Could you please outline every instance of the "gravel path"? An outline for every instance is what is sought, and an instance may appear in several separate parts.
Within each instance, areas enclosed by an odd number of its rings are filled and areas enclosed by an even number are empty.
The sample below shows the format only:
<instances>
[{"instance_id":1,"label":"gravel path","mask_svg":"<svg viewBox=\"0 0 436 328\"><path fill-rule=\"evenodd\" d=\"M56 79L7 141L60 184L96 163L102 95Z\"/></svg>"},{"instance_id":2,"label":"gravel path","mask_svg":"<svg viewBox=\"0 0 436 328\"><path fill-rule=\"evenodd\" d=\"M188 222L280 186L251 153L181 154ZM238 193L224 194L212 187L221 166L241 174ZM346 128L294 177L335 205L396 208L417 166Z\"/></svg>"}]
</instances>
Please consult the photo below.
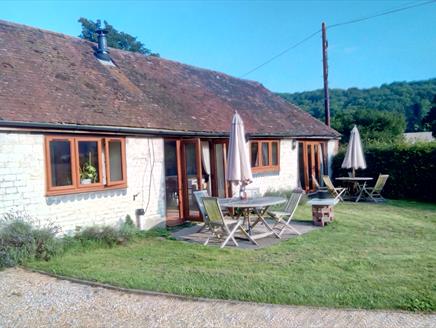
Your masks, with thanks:
<instances>
[{"instance_id":1,"label":"gravel path","mask_svg":"<svg viewBox=\"0 0 436 328\"><path fill-rule=\"evenodd\" d=\"M0 327L203 327L337 327L436 327L436 314L417 314L401 312L325 309L218 301L199 301L160 296L134 294L74 283L19 269L8 269L0 272Z\"/></svg>"}]
</instances>

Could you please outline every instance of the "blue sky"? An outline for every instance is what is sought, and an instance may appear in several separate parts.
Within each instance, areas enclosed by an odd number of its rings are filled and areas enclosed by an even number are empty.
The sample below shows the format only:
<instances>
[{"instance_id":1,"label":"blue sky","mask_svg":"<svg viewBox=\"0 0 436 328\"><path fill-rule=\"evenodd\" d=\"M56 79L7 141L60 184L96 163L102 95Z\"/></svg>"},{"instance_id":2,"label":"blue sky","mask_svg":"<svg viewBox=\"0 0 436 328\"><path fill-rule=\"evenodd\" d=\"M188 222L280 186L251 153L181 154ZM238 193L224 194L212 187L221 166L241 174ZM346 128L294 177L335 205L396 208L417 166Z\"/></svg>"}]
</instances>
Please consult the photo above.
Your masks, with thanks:
<instances>
[{"instance_id":1,"label":"blue sky","mask_svg":"<svg viewBox=\"0 0 436 328\"><path fill-rule=\"evenodd\" d=\"M0 19L11 21L76 36L80 34L80 25L77 21L79 17L106 20L120 30L136 36L152 50L160 53L162 57L201 67L217 70L239 77L251 69L320 28L323 20L328 25L411 4L414 1L386 1L170 1L22 1L1 1ZM398 81L426 79L436 77L436 2L428 5L354 24L336 28L328 31L329 47L330 88L367 87ZM311 90L322 87L321 39L319 35L246 77L260 82L273 91L284 91L289 92Z\"/></svg>"}]
</instances>

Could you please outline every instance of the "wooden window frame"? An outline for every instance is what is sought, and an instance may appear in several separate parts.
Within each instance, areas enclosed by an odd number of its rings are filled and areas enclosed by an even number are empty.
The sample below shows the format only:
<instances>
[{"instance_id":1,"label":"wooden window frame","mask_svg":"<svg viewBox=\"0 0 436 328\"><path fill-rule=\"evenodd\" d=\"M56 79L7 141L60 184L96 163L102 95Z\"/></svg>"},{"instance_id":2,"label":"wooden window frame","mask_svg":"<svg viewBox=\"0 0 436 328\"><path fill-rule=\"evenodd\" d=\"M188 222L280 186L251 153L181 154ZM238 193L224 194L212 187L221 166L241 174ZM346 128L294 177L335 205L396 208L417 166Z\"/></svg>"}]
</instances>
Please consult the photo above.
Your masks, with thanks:
<instances>
[{"instance_id":1,"label":"wooden window frame","mask_svg":"<svg viewBox=\"0 0 436 328\"><path fill-rule=\"evenodd\" d=\"M68 193L70 190L74 189L77 183L76 180L76 174L73 173L76 171L75 148L75 142L73 137L63 136L45 136L45 157L46 163L45 167L46 171L46 179L47 193L58 194ZM72 184L65 186L52 186L51 164L50 147L50 142L55 141L69 141L70 145L70 164L72 172L71 173Z\"/></svg>"},{"instance_id":2,"label":"wooden window frame","mask_svg":"<svg viewBox=\"0 0 436 328\"><path fill-rule=\"evenodd\" d=\"M118 138L113 137L109 138L105 138L105 157L106 179L106 185L109 186L126 186L127 182L127 178L126 173L127 175L126 164L126 160L125 139L123 138ZM121 144L121 160L122 164L121 166L123 179L118 181L111 181L110 176L109 147L109 143L112 142L118 142L118 140Z\"/></svg>"},{"instance_id":3,"label":"wooden window frame","mask_svg":"<svg viewBox=\"0 0 436 328\"><path fill-rule=\"evenodd\" d=\"M59 135L50 135L45 137L45 160L46 182L46 196L51 196L72 194L79 193L123 188L127 187L126 152L125 138L115 137L75 136ZM58 140L61 141L70 141L70 147L71 169L72 184L67 186L53 186L52 183L51 169L50 142ZM96 141L98 146L98 158L99 182L85 185L80 184L79 156L78 155L78 143L82 141ZM108 145L110 141L121 141L122 167L123 181L110 182L110 169ZM103 157L105 161L106 181L103 181Z\"/></svg>"},{"instance_id":4,"label":"wooden window frame","mask_svg":"<svg viewBox=\"0 0 436 328\"><path fill-rule=\"evenodd\" d=\"M257 158L258 166L252 166L252 173L272 172L276 172L280 171L280 140L251 140L249 144L250 150L249 152L250 156L250 164L251 162L251 148L252 144L257 144L258 150ZM267 142L268 146L268 165L263 165L262 150L262 144ZM275 142L277 145L277 165L272 165L272 146Z\"/></svg>"},{"instance_id":5,"label":"wooden window frame","mask_svg":"<svg viewBox=\"0 0 436 328\"><path fill-rule=\"evenodd\" d=\"M76 188L86 190L97 190L102 189L103 185L102 157L102 144L103 138L91 137L75 137L75 154L76 168L74 172L76 175L76 179L77 183ZM88 184L81 184L80 180L79 146L79 142L97 142L98 160L98 174L99 182Z\"/></svg>"}]
</instances>

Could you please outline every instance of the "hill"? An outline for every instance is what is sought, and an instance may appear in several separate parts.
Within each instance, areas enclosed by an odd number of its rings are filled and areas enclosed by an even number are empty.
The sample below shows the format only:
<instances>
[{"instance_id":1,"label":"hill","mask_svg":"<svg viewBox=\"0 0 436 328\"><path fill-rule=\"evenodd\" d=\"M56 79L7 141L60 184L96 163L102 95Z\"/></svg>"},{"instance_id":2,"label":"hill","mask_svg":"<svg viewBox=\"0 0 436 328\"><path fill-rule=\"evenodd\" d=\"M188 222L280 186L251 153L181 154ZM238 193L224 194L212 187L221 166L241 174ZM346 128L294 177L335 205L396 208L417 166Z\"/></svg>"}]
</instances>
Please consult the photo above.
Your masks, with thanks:
<instances>
[{"instance_id":1,"label":"hill","mask_svg":"<svg viewBox=\"0 0 436 328\"><path fill-rule=\"evenodd\" d=\"M406 121L406 132L423 130L422 120L431 107L431 103L436 94L436 78L428 80L409 82L396 82L366 89L353 88L345 89L330 89L331 114L333 119L338 114L343 114L348 111L368 110L372 110L402 114ZM307 111L317 118L324 120L324 108L323 89L318 90L293 93L279 93L280 96Z\"/></svg>"}]
</instances>

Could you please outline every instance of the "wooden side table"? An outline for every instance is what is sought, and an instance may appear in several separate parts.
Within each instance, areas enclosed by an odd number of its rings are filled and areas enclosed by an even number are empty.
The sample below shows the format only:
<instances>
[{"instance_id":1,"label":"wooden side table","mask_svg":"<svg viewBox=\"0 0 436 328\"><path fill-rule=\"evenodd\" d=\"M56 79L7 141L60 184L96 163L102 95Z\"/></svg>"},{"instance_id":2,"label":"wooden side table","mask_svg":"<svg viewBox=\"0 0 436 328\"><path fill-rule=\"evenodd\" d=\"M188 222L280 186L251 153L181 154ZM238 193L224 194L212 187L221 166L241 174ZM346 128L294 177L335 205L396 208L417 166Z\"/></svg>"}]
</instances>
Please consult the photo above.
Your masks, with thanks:
<instances>
[{"instance_id":1,"label":"wooden side table","mask_svg":"<svg viewBox=\"0 0 436 328\"><path fill-rule=\"evenodd\" d=\"M334 220L333 208L339 201L338 199L330 198L326 199L314 198L307 202L312 206L312 217L314 225L323 226L331 222Z\"/></svg>"}]
</instances>

